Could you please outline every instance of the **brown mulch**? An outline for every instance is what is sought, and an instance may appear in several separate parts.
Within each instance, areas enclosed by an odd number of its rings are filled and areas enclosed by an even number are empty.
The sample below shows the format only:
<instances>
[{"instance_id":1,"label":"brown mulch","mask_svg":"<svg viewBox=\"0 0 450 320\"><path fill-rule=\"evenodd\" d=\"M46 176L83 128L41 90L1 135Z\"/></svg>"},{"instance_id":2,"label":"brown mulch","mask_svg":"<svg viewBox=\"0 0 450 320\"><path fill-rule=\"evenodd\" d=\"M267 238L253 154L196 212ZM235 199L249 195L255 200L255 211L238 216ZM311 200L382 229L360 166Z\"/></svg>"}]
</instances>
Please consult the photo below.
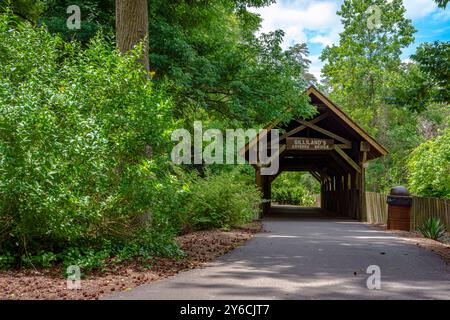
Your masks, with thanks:
<instances>
[{"instance_id":1,"label":"brown mulch","mask_svg":"<svg viewBox=\"0 0 450 320\"><path fill-rule=\"evenodd\" d=\"M382 230L389 232L399 237L408 242L413 243L418 246L433 252L440 256L444 261L445 263L450 264L450 244L441 242L427 238L424 238L419 232L415 231L388 230L385 224L376 224L375 227Z\"/></svg>"},{"instance_id":2,"label":"brown mulch","mask_svg":"<svg viewBox=\"0 0 450 320\"><path fill-rule=\"evenodd\" d=\"M186 257L180 259L157 257L144 261L133 260L123 262L117 265L110 266L105 270L91 273L81 280L81 290L67 289L67 280L63 276L62 268L55 268L48 270L37 270L31 269L0 271L0 299L97 299L102 296L120 291L127 291L137 286L174 275L181 271L187 270L202 266L206 262L211 261L233 249L243 244L256 233L260 232L262 226L260 222L253 222L242 227L226 231L220 230L198 231L179 236L176 240L182 250L186 253Z\"/></svg>"}]
</instances>

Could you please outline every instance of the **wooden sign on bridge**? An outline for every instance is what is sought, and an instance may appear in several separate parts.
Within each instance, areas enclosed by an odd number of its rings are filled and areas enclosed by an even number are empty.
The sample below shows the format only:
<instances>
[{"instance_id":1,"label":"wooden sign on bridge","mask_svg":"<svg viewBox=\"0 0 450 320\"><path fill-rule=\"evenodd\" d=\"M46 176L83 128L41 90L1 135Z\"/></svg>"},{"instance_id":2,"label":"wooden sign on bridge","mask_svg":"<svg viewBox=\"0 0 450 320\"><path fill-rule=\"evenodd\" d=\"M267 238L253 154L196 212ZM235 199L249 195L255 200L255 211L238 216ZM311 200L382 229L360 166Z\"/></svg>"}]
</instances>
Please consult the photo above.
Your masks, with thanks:
<instances>
[{"instance_id":1,"label":"wooden sign on bridge","mask_svg":"<svg viewBox=\"0 0 450 320\"><path fill-rule=\"evenodd\" d=\"M286 144L287 150L332 150L334 147L334 140L332 139L309 138L306 137L286 137Z\"/></svg>"}]
</instances>

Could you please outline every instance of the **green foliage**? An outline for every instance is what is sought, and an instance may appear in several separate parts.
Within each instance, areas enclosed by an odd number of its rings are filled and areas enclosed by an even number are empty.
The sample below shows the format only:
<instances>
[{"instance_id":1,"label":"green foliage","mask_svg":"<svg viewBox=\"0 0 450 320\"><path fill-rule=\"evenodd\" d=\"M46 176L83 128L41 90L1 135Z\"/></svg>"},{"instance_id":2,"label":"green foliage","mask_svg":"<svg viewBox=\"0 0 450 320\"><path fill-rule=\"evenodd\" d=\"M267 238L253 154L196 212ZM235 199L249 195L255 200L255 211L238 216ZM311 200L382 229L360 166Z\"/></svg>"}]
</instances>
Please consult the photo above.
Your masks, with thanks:
<instances>
[{"instance_id":1,"label":"green foliage","mask_svg":"<svg viewBox=\"0 0 450 320\"><path fill-rule=\"evenodd\" d=\"M272 184L272 201L282 204L289 204L307 207L314 206L316 205L316 194L320 194L320 185L311 175L300 172L284 172L278 176Z\"/></svg>"},{"instance_id":2,"label":"green foliage","mask_svg":"<svg viewBox=\"0 0 450 320\"><path fill-rule=\"evenodd\" d=\"M143 229L138 231L139 234L135 237L128 239L124 239L121 241L117 239L108 240L104 240L101 246L94 247L78 246L71 246L63 250L57 256L58 260L62 261L64 269L71 265L79 266L83 272L88 272L95 269L101 269L109 264L118 263L134 257L140 257L147 259L154 255L174 257L183 255L183 253L175 242L172 237L168 237L166 233L158 233ZM44 264L40 266L46 267Z\"/></svg>"},{"instance_id":3,"label":"green foliage","mask_svg":"<svg viewBox=\"0 0 450 320\"><path fill-rule=\"evenodd\" d=\"M449 82L450 74L450 41L436 41L433 43L425 43L420 45L411 57L415 61L416 61L420 69L427 77L427 84L432 92L432 101L436 102L447 103L450 99L450 86Z\"/></svg>"},{"instance_id":4,"label":"green foliage","mask_svg":"<svg viewBox=\"0 0 450 320\"><path fill-rule=\"evenodd\" d=\"M54 261L53 253L57 255L69 246L89 248L90 252L101 252L106 240L124 245L150 238L163 242L172 241L174 231L166 214L167 209L161 200L177 197L180 184L165 158L169 145L168 135L172 127L171 107L163 91L155 90L134 54L122 57L115 50L113 45L96 38L84 50L76 42L66 43L41 28L37 29L27 24L14 25L8 15L1 15L0 20L0 38L1 46L0 71L2 80L0 91L0 251L13 253L17 259L45 266ZM151 160L147 155L150 148L153 154ZM93 253L94 259L104 257Z\"/></svg>"},{"instance_id":5,"label":"green foliage","mask_svg":"<svg viewBox=\"0 0 450 320\"><path fill-rule=\"evenodd\" d=\"M406 47L412 43L414 39L413 35L415 30L410 19L404 18L405 10L401 0L394 0L390 2L383 0L370 1L366 0L345 0L339 12L345 29L340 35L339 44L328 47L322 52L321 59L326 62L322 71L332 92L332 98L339 103L366 129L373 134L377 133L376 127L380 128L385 120L384 113L385 106L381 103L385 91L388 86L388 80L391 72L395 72L400 65L401 49ZM375 4L381 12L380 23L370 28L367 23L373 20L374 11L369 9Z\"/></svg>"},{"instance_id":6,"label":"green foliage","mask_svg":"<svg viewBox=\"0 0 450 320\"><path fill-rule=\"evenodd\" d=\"M258 214L261 201L261 196L259 191L256 186L251 183L240 175L234 175L227 172L215 175L210 175L203 179L196 180L191 186L189 192L190 192L188 201L186 205L188 209L188 224L197 229L222 228L228 228L248 222Z\"/></svg>"},{"instance_id":7,"label":"green foliage","mask_svg":"<svg viewBox=\"0 0 450 320\"><path fill-rule=\"evenodd\" d=\"M222 122L233 121L245 126L264 124L276 118L286 119L295 114L310 115L312 111L308 106L305 95L299 94L307 87L302 75L308 66L305 47L297 47L285 52L280 47L284 32L278 31L257 38L252 34L258 28L260 20L254 14L247 12L241 5L238 12L234 1L215 1L190 3L183 1L174 3L165 1L151 1L150 6L149 33L153 35L150 39L150 67L156 70L157 79L170 79L170 90L178 107L176 115L186 118L206 112L210 118L220 118Z\"/></svg>"},{"instance_id":8,"label":"green foliage","mask_svg":"<svg viewBox=\"0 0 450 320\"><path fill-rule=\"evenodd\" d=\"M35 254L30 256L26 254L21 257L22 262L24 266L43 267L47 268L49 267L57 260L57 256L54 253L50 252L40 251Z\"/></svg>"},{"instance_id":9,"label":"green foliage","mask_svg":"<svg viewBox=\"0 0 450 320\"><path fill-rule=\"evenodd\" d=\"M399 70L399 74L391 87L390 93L385 98L387 103L400 107L405 107L411 110L420 112L426 110L433 98L433 88L428 81L429 80L416 64L409 63L407 64L402 64Z\"/></svg>"},{"instance_id":10,"label":"green foliage","mask_svg":"<svg viewBox=\"0 0 450 320\"><path fill-rule=\"evenodd\" d=\"M407 183L408 174L405 164L408 160L412 151L422 142L435 136L437 131L448 127L448 65L449 61L448 42L439 42L421 45L411 58L415 63L401 63L400 56L401 50L412 43L415 31L410 20L405 18L405 10L401 0L387 1L348 0L344 2L338 14L342 17L344 30L340 35L339 44L325 49L322 54L322 59L326 62L323 71L332 98L336 101L360 124L389 150L388 156L370 162L366 174L367 189L371 191L384 192L394 185ZM421 194L440 196L444 191L427 192L421 189L436 190L428 184L442 184L448 174L442 174L449 169L442 161L436 161L425 169L417 167L417 171L411 175L413 188ZM367 23L374 17L374 11L369 9L371 5L376 5L381 11L380 24L370 29ZM420 187L423 178L419 171L429 171L432 175L432 171L444 175L437 180L430 176L422 183L427 186ZM426 158L432 158L425 150L422 155Z\"/></svg>"},{"instance_id":11,"label":"green foliage","mask_svg":"<svg viewBox=\"0 0 450 320\"><path fill-rule=\"evenodd\" d=\"M310 62L306 59L307 51L306 45L298 45L286 51L282 50L280 46L284 34L281 30L256 38L253 33L259 28L261 20L257 15L246 10L247 6L263 6L273 2L272 0L169 1L163 0L149 0L149 63L157 81L165 84L177 107L174 111L176 118L192 120L193 115L206 114L208 118L238 126L262 125L275 119L288 119L294 115L312 116L313 110L307 102L306 95L301 94L306 88L305 78L312 78L306 73ZM90 1L53 0L48 3L47 9L40 20L47 25L50 31L62 34L64 39L75 38L86 43L100 28L107 35L113 34L114 26L114 0ZM82 12L82 28L78 30L68 30L65 25L68 15L64 12L69 3L79 5Z\"/></svg>"},{"instance_id":12,"label":"green foliage","mask_svg":"<svg viewBox=\"0 0 450 320\"><path fill-rule=\"evenodd\" d=\"M0 269L7 269L13 267L16 260L16 257L12 254L8 252L2 252L2 255L0 255Z\"/></svg>"},{"instance_id":13,"label":"green foliage","mask_svg":"<svg viewBox=\"0 0 450 320\"><path fill-rule=\"evenodd\" d=\"M435 240L440 240L446 236L446 228L439 218L430 218L426 220L422 226L418 227L418 230L424 237L429 238Z\"/></svg>"},{"instance_id":14,"label":"green foliage","mask_svg":"<svg viewBox=\"0 0 450 320\"><path fill-rule=\"evenodd\" d=\"M438 5L441 8L445 9L449 1L450 0L434 0Z\"/></svg>"},{"instance_id":15,"label":"green foliage","mask_svg":"<svg viewBox=\"0 0 450 320\"><path fill-rule=\"evenodd\" d=\"M274 118L287 119L293 115L309 116L314 112L304 95L306 70L309 64L306 45L298 45L286 51L280 49L283 33L279 31L256 38L253 34L260 26L260 17L245 10L248 5L261 6L269 4L271 0L232 0L204 2L149 0L151 47L150 63L155 75L151 82L134 53L121 57L107 38L113 34L114 20L113 0L83 1L48 0L35 15L32 2L25 3L23 18L45 24L43 28L33 27L8 14L0 16L0 77L0 238L0 266L24 265L46 267L53 263L76 264L87 270L135 256L146 257L151 254L178 255L180 251L172 239L188 226L199 228L221 227L227 228L247 221L257 213L261 195L250 180L241 180L226 172L227 168L212 168L216 172L203 179L170 164L167 155L171 145L168 136L176 124L190 123L193 114L209 123L223 127L262 124ZM82 17L82 30L66 29L67 5L80 5ZM175 110L167 97L170 93L177 106ZM14 13L22 15L14 6ZM104 35L96 35L100 29Z\"/></svg>"},{"instance_id":16,"label":"green foliage","mask_svg":"<svg viewBox=\"0 0 450 320\"><path fill-rule=\"evenodd\" d=\"M11 10L15 15L20 17L23 20L34 21L44 12L46 8L47 0L8 0L0 2L0 13Z\"/></svg>"},{"instance_id":17,"label":"green foliage","mask_svg":"<svg viewBox=\"0 0 450 320\"><path fill-rule=\"evenodd\" d=\"M386 123L385 130L380 138L380 142L390 151L389 155L373 161L369 162L369 166L366 172L366 184L367 190L377 192L384 192L389 190L392 186L399 185L403 185L407 184L407 173L405 164L410 154L423 140L417 133L418 122L417 115L404 108L391 108L386 110Z\"/></svg>"},{"instance_id":18,"label":"green foliage","mask_svg":"<svg viewBox=\"0 0 450 320\"><path fill-rule=\"evenodd\" d=\"M46 8L45 12L38 20L40 24L45 24L50 32L60 34L63 39L68 40L75 39L84 43L88 43L90 39L94 38L100 29L105 35L114 36L114 16L113 14L115 5L113 0L46 0ZM66 13L67 8L72 5L79 6L81 14L81 22L80 29L75 29L71 30L67 28L67 20L70 15Z\"/></svg>"},{"instance_id":19,"label":"green foliage","mask_svg":"<svg viewBox=\"0 0 450 320\"><path fill-rule=\"evenodd\" d=\"M450 199L450 129L446 129L442 135L437 137L422 144L415 149L407 163L409 174L409 186L411 191L417 195L433 197L440 197Z\"/></svg>"},{"instance_id":20,"label":"green foliage","mask_svg":"<svg viewBox=\"0 0 450 320\"><path fill-rule=\"evenodd\" d=\"M390 86L392 91L387 96L387 102L397 106L406 107L413 111L422 112L434 104L447 104L450 99L450 86L448 80L450 76L449 72L450 66L450 42L441 41L437 41L433 43L425 43L419 46L416 51L411 57L414 63L403 64L399 72L399 76Z\"/></svg>"},{"instance_id":21,"label":"green foliage","mask_svg":"<svg viewBox=\"0 0 450 320\"><path fill-rule=\"evenodd\" d=\"M308 73L307 46L300 44L286 50L281 49L284 33L280 31L254 36L261 24L261 17L248 11L247 6L267 6L272 0L169 1L149 0L150 65L154 75L151 80L141 67L135 54L120 57L110 39L114 33L114 1L43 0L39 1L20 0L10 3L15 16L0 14L0 189L0 269L18 265L48 267L53 264L76 265L87 271L137 256L164 255L182 255L173 236L190 228L228 228L248 221L258 213L261 197L252 179L244 178L226 166L197 166L180 168L170 164L167 155L171 144L168 137L173 128L202 119L207 126L221 128L259 126L271 121L311 116L314 112L303 93L308 81L314 81ZM409 173L411 191L421 195L449 198L449 132L420 146L410 155L417 146L448 126L448 41L421 45L412 57L414 64L400 64L400 52L413 41L414 30L400 0L345 0L340 12L345 28L338 45L325 49L321 58L326 62L323 70L331 97L390 150L389 156L370 163L367 173L369 190L379 191L405 182ZM273 200L306 206L314 205L319 186L310 175L296 174L280 175L273 185ZM73 4L81 6L82 30L68 30L66 7ZM377 29L367 28L368 8L374 3L382 9L381 24ZM36 28L24 23L25 19L46 27ZM254 171L246 165L248 176ZM447 1L439 1L444 8Z\"/></svg>"}]
</instances>

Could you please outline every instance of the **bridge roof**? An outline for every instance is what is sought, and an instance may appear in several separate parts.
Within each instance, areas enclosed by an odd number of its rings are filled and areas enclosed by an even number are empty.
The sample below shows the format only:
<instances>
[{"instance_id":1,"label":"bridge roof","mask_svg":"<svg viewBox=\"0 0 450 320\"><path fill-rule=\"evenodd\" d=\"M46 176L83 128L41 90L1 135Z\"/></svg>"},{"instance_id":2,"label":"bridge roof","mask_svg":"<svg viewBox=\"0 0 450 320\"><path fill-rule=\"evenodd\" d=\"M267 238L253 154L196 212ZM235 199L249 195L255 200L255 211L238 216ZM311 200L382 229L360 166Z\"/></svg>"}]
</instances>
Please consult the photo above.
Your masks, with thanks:
<instances>
[{"instance_id":1,"label":"bridge roof","mask_svg":"<svg viewBox=\"0 0 450 320\"><path fill-rule=\"evenodd\" d=\"M301 119L294 119L287 123L281 123L275 120L264 128L269 131L273 129L281 129L286 132L280 136L280 145L286 144L287 137L305 137L321 139L333 139L338 146L343 141L350 143L345 147L347 155L357 161L359 151L366 151L366 157L364 161L374 159L388 154L387 149L369 134L338 106L329 98L315 87L311 86L307 89L307 93L311 100L311 104L317 107L318 112L313 119L309 120ZM239 152L243 155L247 158L249 148L259 141L263 136L259 135L246 144L245 148ZM335 157L333 150L326 152L317 152L311 151L307 152L308 158L312 159L313 153L317 158L317 153ZM283 152L282 158L286 156L290 156L292 152ZM362 142L366 145L363 150L361 149ZM305 163L307 159L302 156L302 162ZM323 156L328 159L328 163L331 158Z\"/></svg>"}]
</instances>

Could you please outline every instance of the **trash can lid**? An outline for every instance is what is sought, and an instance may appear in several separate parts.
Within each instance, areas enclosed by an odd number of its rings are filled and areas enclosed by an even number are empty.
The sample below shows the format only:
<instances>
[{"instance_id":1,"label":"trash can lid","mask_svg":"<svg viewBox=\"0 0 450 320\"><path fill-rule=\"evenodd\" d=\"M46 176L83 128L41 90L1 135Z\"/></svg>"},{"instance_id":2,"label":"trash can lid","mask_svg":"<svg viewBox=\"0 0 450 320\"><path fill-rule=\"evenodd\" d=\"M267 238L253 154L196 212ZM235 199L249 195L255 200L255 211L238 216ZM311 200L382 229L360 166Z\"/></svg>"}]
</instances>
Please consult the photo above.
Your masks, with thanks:
<instances>
[{"instance_id":1,"label":"trash can lid","mask_svg":"<svg viewBox=\"0 0 450 320\"><path fill-rule=\"evenodd\" d=\"M399 186L391 188L390 195L404 196L408 196L410 195L408 191L405 187L401 186Z\"/></svg>"}]
</instances>

